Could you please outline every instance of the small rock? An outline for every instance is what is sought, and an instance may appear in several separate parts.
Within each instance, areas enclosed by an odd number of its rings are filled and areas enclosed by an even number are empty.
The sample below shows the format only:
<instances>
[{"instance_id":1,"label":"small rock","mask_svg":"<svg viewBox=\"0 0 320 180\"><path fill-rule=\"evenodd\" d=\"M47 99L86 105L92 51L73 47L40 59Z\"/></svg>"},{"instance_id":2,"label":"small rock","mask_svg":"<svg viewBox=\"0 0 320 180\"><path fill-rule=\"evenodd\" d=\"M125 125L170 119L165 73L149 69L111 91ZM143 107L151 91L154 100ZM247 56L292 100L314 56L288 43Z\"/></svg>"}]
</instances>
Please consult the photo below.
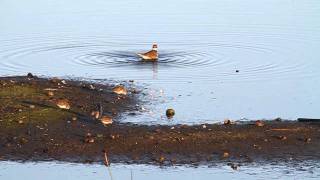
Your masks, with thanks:
<instances>
[{"instance_id":1,"label":"small rock","mask_svg":"<svg viewBox=\"0 0 320 180\"><path fill-rule=\"evenodd\" d=\"M238 73L241 71L237 70L234 72Z\"/></svg>"},{"instance_id":2,"label":"small rock","mask_svg":"<svg viewBox=\"0 0 320 180\"><path fill-rule=\"evenodd\" d=\"M18 122L19 124L23 124L25 122L23 120L19 120Z\"/></svg>"},{"instance_id":3,"label":"small rock","mask_svg":"<svg viewBox=\"0 0 320 180\"><path fill-rule=\"evenodd\" d=\"M106 126L112 124L113 122L112 118L109 116L102 116L100 120L103 125Z\"/></svg>"},{"instance_id":4,"label":"small rock","mask_svg":"<svg viewBox=\"0 0 320 180\"><path fill-rule=\"evenodd\" d=\"M224 125L228 125L235 124L229 119L225 119L224 121Z\"/></svg>"},{"instance_id":5,"label":"small rock","mask_svg":"<svg viewBox=\"0 0 320 180\"><path fill-rule=\"evenodd\" d=\"M96 88L91 84L90 83L89 87L92 91L93 90Z\"/></svg>"},{"instance_id":6,"label":"small rock","mask_svg":"<svg viewBox=\"0 0 320 180\"><path fill-rule=\"evenodd\" d=\"M103 138L103 134L97 134L97 138Z\"/></svg>"},{"instance_id":7,"label":"small rock","mask_svg":"<svg viewBox=\"0 0 320 180\"><path fill-rule=\"evenodd\" d=\"M287 137L285 136L278 136L277 138L281 140L287 140Z\"/></svg>"},{"instance_id":8,"label":"small rock","mask_svg":"<svg viewBox=\"0 0 320 180\"><path fill-rule=\"evenodd\" d=\"M172 118L175 114L175 110L170 108L171 109L167 109L166 112L167 119L168 118Z\"/></svg>"},{"instance_id":9,"label":"small rock","mask_svg":"<svg viewBox=\"0 0 320 180\"><path fill-rule=\"evenodd\" d=\"M264 126L264 122L260 120L257 120L255 123L255 125L259 127L263 127Z\"/></svg>"},{"instance_id":10,"label":"small rock","mask_svg":"<svg viewBox=\"0 0 320 180\"><path fill-rule=\"evenodd\" d=\"M29 141L27 139L23 137L23 138L20 139L20 142L23 144L25 144Z\"/></svg>"},{"instance_id":11,"label":"small rock","mask_svg":"<svg viewBox=\"0 0 320 180\"><path fill-rule=\"evenodd\" d=\"M31 79L35 77L34 76L33 74L29 72L27 75L27 78Z\"/></svg>"},{"instance_id":12,"label":"small rock","mask_svg":"<svg viewBox=\"0 0 320 180\"><path fill-rule=\"evenodd\" d=\"M94 143L95 141L93 137L87 137L86 139L85 137L85 142L88 143Z\"/></svg>"},{"instance_id":13,"label":"small rock","mask_svg":"<svg viewBox=\"0 0 320 180\"><path fill-rule=\"evenodd\" d=\"M35 105L30 105L29 107L32 109L36 108L35 107Z\"/></svg>"},{"instance_id":14,"label":"small rock","mask_svg":"<svg viewBox=\"0 0 320 180\"><path fill-rule=\"evenodd\" d=\"M230 156L228 152L224 152L222 157L224 158L228 158Z\"/></svg>"},{"instance_id":15,"label":"small rock","mask_svg":"<svg viewBox=\"0 0 320 180\"><path fill-rule=\"evenodd\" d=\"M50 91L49 92L48 90L47 95L51 97L54 96L54 92Z\"/></svg>"},{"instance_id":16,"label":"small rock","mask_svg":"<svg viewBox=\"0 0 320 180\"><path fill-rule=\"evenodd\" d=\"M234 163L229 163L228 165L234 170L238 170L239 169L239 165L238 165Z\"/></svg>"},{"instance_id":17,"label":"small rock","mask_svg":"<svg viewBox=\"0 0 320 180\"><path fill-rule=\"evenodd\" d=\"M100 112L98 111L92 111L91 114L91 116L95 118L95 119L99 119L100 117Z\"/></svg>"},{"instance_id":18,"label":"small rock","mask_svg":"<svg viewBox=\"0 0 320 180\"><path fill-rule=\"evenodd\" d=\"M112 91L117 94L120 95L127 95L127 91L125 87L121 85L118 85L114 87Z\"/></svg>"},{"instance_id":19,"label":"small rock","mask_svg":"<svg viewBox=\"0 0 320 180\"><path fill-rule=\"evenodd\" d=\"M202 128L205 129L206 127L205 123L203 126L202 124Z\"/></svg>"},{"instance_id":20,"label":"small rock","mask_svg":"<svg viewBox=\"0 0 320 180\"><path fill-rule=\"evenodd\" d=\"M306 143L310 143L311 142L311 138L307 138L304 140Z\"/></svg>"},{"instance_id":21,"label":"small rock","mask_svg":"<svg viewBox=\"0 0 320 180\"><path fill-rule=\"evenodd\" d=\"M273 120L277 121L281 121L283 120L279 117Z\"/></svg>"},{"instance_id":22,"label":"small rock","mask_svg":"<svg viewBox=\"0 0 320 180\"><path fill-rule=\"evenodd\" d=\"M111 139L115 139L116 138L115 135L110 135L110 136Z\"/></svg>"},{"instance_id":23,"label":"small rock","mask_svg":"<svg viewBox=\"0 0 320 180\"><path fill-rule=\"evenodd\" d=\"M161 164L162 163L165 161L165 157L164 156L160 156L158 160Z\"/></svg>"},{"instance_id":24,"label":"small rock","mask_svg":"<svg viewBox=\"0 0 320 180\"><path fill-rule=\"evenodd\" d=\"M59 108L64 109L70 109L71 106L70 105L69 101L66 99L62 99L58 100L56 104Z\"/></svg>"},{"instance_id":25,"label":"small rock","mask_svg":"<svg viewBox=\"0 0 320 180\"><path fill-rule=\"evenodd\" d=\"M72 121L76 121L77 119L77 117L72 117Z\"/></svg>"},{"instance_id":26,"label":"small rock","mask_svg":"<svg viewBox=\"0 0 320 180\"><path fill-rule=\"evenodd\" d=\"M62 80L61 83L65 85L67 84L65 80Z\"/></svg>"}]
</instances>

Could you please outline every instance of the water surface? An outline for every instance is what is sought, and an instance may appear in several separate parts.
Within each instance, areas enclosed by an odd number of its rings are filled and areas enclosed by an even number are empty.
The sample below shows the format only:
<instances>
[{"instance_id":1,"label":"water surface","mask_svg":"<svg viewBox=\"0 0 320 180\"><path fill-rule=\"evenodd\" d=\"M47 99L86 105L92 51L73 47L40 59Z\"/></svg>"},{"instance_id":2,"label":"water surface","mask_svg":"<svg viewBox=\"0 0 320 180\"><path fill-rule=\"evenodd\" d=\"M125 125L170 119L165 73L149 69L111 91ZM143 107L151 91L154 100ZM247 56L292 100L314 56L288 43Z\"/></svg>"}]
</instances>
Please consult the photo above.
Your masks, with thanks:
<instances>
[{"instance_id":1,"label":"water surface","mask_svg":"<svg viewBox=\"0 0 320 180\"><path fill-rule=\"evenodd\" d=\"M319 118L320 97L317 95L320 89L319 63L320 25L320 3L315 0L304 1L286 0L239 1L231 0L211 0L155 1L151 3L145 0L131 1L108 1L96 0L88 2L83 0L58 1L48 0L33 0L26 2L14 0L3 0L0 7L0 75L15 75L30 72L47 76L60 76L83 77L94 79L135 80L138 84L149 87L151 98L162 96L163 100L153 99L155 105L146 107L147 111L143 116L127 118L123 121L144 122L163 122L161 116L167 107L174 107L177 113L174 123L189 123L214 122L227 118L239 119L244 118L253 119L264 118L268 119L279 117L290 119L301 117ZM134 53L150 49L152 42L157 42L159 46L160 58L158 63L141 63Z\"/></svg>"}]
</instances>

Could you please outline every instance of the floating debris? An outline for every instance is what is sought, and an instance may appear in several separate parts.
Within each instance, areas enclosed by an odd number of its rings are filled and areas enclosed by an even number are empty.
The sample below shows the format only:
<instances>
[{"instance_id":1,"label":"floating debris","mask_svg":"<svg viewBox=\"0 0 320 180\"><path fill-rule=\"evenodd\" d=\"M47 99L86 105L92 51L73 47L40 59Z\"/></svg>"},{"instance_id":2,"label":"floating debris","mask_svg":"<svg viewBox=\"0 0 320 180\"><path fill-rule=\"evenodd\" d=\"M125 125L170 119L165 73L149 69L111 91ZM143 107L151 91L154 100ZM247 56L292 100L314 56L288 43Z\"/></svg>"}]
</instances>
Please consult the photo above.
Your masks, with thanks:
<instances>
[{"instance_id":1,"label":"floating debris","mask_svg":"<svg viewBox=\"0 0 320 180\"><path fill-rule=\"evenodd\" d=\"M167 118L172 118L175 114L175 110L171 108L166 110L166 114Z\"/></svg>"},{"instance_id":2,"label":"floating debris","mask_svg":"<svg viewBox=\"0 0 320 180\"><path fill-rule=\"evenodd\" d=\"M113 88L113 92L119 95L127 95L127 91L125 87L121 85L119 85Z\"/></svg>"},{"instance_id":3,"label":"floating debris","mask_svg":"<svg viewBox=\"0 0 320 180\"><path fill-rule=\"evenodd\" d=\"M70 109L71 106L70 105L69 101L66 99L59 99L56 104L59 108L64 109Z\"/></svg>"}]
</instances>

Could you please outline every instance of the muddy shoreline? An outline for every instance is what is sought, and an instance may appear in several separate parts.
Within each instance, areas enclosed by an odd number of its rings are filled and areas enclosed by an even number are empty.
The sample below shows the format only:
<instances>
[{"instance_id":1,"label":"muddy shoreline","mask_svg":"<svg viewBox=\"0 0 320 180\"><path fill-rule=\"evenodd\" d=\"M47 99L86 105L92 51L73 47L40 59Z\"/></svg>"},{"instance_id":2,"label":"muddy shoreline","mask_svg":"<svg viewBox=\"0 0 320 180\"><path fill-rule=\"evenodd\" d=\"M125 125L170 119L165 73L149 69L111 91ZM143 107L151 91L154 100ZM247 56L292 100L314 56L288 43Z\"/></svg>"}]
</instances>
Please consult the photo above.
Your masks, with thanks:
<instances>
[{"instance_id":1,"label":"muddy shoreline","mask_svg":"<svg viewBox=\"0 0 320 180\"><path fill-rule=\"evenodd\" d=\"M91 163L104 163L104 153L108 155L110 163L128 163L169 165L180 164L208 164L218 162L231 162L282 161L295 160L300 161L312 159L316 160L320 159L320 123L304 121L306 122L276 120L253 122L246 122L192 125L175 125L171 126L161 125L141 125L117 122L117 118L124 112L135 111L138 100L136 96L136 90L129 90L128 95L120 95L112 92L113 85L103 85L77 81L31 77L5 77L0 79L0 160L32 161L48 161L55 160L68 162ZM91 112L97 109L97 103L103 105L104 115L110 116L114 120L112 124L105 126L99 121L91 116ZM61 109L56 106L56 99L68 99L71 105L71 109ZM48 90L56 89L53 94L48 94Z\"/></svg>"}]
</instances>

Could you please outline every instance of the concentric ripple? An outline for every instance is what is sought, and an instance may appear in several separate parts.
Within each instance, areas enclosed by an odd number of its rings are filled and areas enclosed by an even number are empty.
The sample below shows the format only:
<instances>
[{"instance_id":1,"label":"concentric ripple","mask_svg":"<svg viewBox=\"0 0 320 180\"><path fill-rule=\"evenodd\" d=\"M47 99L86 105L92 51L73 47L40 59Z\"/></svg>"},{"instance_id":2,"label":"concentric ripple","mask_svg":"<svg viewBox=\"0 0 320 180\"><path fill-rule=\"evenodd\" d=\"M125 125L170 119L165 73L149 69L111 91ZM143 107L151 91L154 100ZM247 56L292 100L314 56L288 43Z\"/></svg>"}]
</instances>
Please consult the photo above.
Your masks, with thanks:
<instances>
[{"instance_id":1,"label":"concentric ripple","mask_svg":"<svg viewBox=\"0 0 320 180\"><path fill-rule=\"evenodd\" d=\"M75 62L83 65L87 65L98 66L103 68L108 67L123 67L127 66L129 69L131 65L132 66L142 66L153 62L149 62L143 61L135 54L139 51L116 51L112 52L103 52L91 53L75 57ZM193 68L205 66L212 66L220 64L218 63L223 63L219 58L218 54L210 54L203 52L189 52L177 51L165 52L159 51L159 59L156 63L160 66L172 67L179 68Z\"/></svg>"},{"instance_id":2,"label":"concentric ripple","mask_svg":"<svg viewBox=\"0 0 320 180\"><path fill-rule=\"evenodd\" d=\"M179 81L184 78L187 80L191 78L208 81L258 81L263 79L278 78L288 78L294 76L298 77L311 75L313 74L301 73L307 68L308 64L302 61L295 60L288 63L286 55L282 52L278 52L272 48L262 45L218 42L214 43L208 43L192 41L179 43L167 41L159 44L159 59L156 63L142 61L135 53L142 52L141 47L149 47L150 43L145 42L135 43L126 42L124 37L112 39L109 41L104 41L105 38L99 37L83 37L76 40L67 37L63 38L47 37L45 39L38 37L38 38L6 40L1 41L2 48L0 51L0 70L5 74L33 71L43 73L54 69L62 74L72 68L77 67L80 74L84 68L88 72L92 66L92 71L97 68L102 69L114 68L132 78L142 79L138 74L130 74L130 71L137 69L150 69L151 65L154 71L154 64L156 64L158 70L169 70L173 74L160 80L166 81L173 76ZM198 74L191 74L181 69L192 69L188 72L198 72ZM235 74L236 69L242 73ZM258 60L263 56L263 60ZM115 73L111 76L117 76Z\"/></svg>"}]
</instances>

